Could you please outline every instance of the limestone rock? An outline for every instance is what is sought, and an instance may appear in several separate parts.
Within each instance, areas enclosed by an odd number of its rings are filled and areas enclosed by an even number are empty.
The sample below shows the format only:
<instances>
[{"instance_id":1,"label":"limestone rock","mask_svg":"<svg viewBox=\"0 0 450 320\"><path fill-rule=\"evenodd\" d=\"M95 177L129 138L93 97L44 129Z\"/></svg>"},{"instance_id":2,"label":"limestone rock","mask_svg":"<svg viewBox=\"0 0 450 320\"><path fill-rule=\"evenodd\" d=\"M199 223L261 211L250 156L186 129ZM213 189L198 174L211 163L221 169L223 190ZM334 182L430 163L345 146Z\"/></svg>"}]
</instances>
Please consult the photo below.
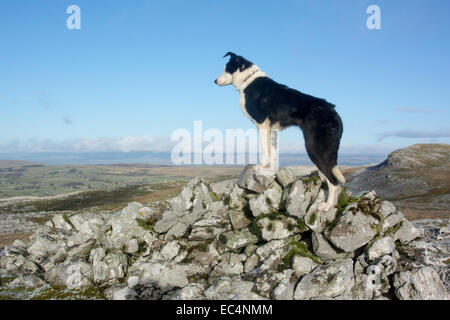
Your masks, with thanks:
<instances>
[{"instance_id":1,"label":"limestone rock","mask_svg":"<svg viewBox=\"0 0 450 320\"><path fill-rule=\"evenodd\" d=\"M196 248L192 250L188 256L188 259L191 259L203 265L208 265L220 256L214 244L214 242L212 242L207 246L206 250L202 248L201 250Z\"/></svg>"},{"instance_id":2,"label":"limestone rock","mask_svg":"<svg viewBox=\"0 0 450 320\"><path fill-rule=\"evenodd\" d=\"M318 267L311 273L304 276L295 289L294 298L296 300L305 300L321 296L333 298L349 294L354 284L353 269L353 262L350 258L343 261L326 264Z\"/></svg>"},{"instance_id":3,"label":"limestone rock","mask_svg":"<svg viewBox=\"0 0 450 320\"><path fill-rule=\"evenodd\" d=\"M268 218L265 218L258 220L257 224L261 231L261 235L263 239L267 241L283 239L287 238L294 235L295 233L299 233L300 231L297 225L297 221L292 218L281 215L276 218L272 220Z\"/></svg>"},{"instance_id":4,"label":"limestone rock","mask_svg":"<svg viewBox=\"0 0 450 320\"><path fill-rule=\"evenodd\" d=\"M201 298L206 287L206 283L191 283L189 284L183 288L168 293L161 299L166 300L192 300L199 299Z\"/></svg>"},{"instance_id":5,"label":"limestone rock","mask_svg":"<svg viewBox=\"0 0 450 320\"><path fill-rule=\"evenodd\" d=\"M204 292L206 299L211 300L261 300L264 298L251 291L254 285L252 282L245 281L237 277L224 276L217 279L211 286L207 288Z\"/></svg>"},{"instance_id":6,"label":"limestone rock","mask_svg":"<svg viewBox=\"0 0 450 320\"><path fill-rule=\"evenodd\" d=\"M14 241L12 247L20 248L22 249L26 249L27 246L28 245L21 240L17 239L15 240Z\"/></svg>"},{"instance_id":7,"label":"limestone rock","mask_svg":"<svg viewBox=\"0 0 450 320\"><path fill-rule=\"evenodd\" d=\"M122 286L118 285L117 286L113 286L105 290L105 295L106 299L111 300L136 300L138 296L138 294L133 290L126 286Z\"/></svg>"},{"instance_id":8,"label":"limestone rock","mask_svg":"<svg viewBox=\"0 0 450 320\"><path fill-rule=\"evenodd\" d=\"M246 261L244 267L244 272L246 273L250 272L256 268L259 262L260 261L258 256L256 254L252 254Z\"/></svg>"},{"instance_id":9,"label":"limestone rock","mask_svg":"<svg viewBox=\"0 0 450 320\"><path fill-rule=\"evenodd\" d=\"M161 251L161 255L164 259L169 260L170 260L177 256L179 252L180 246L177 241L171 241L164 246Z\"/></svg>"},{"instance_id":10,"label":"limestone rock","mask_svg":"<svg viewBox=\"0 0 450 320\"><path fill-rule=\"evenodd\" d=\"M227 180L214 183L210 184L210 188L212 193L218 198L214 199L217 201L221 201L223 200L225 196L229 195L232 191L236 184L236 182L233 178L233 180Z\"/></svg>"},{"instance_id":11,"label":"limestone rock","mask_svg":"<svg viewBox=\"0 0 450 320\"><path fill-rule=\"evenodd\" d=\"M398 225L404 221L405 219L402 213L398 212L395 212L387 217L383 220L382 229L383 232L385 232L394 227Z\"/></svg>"},{"instance_id":12,"label":"limestone rock","mask_svg":"<svg viewBox=\"0 0 450 320\"><path fill-rule=\"evenodd\" d=\"M124 252L131 254L135 254L138 250L138 244L143 243L148 247L152 244L155 239L155 236L147 226L147 222L151 220L155 214L155 211L138 203L134 202L129 204L122 212L111 217L102 227L100 241L105 248L110 249L124 249Z\"/></svg>"},{"instance_id":13,"label":"limestone rock","mask_svg":"<svg viewBox=\"0 0 450 320\"><path fill-rule=\"evenodd\" d=\"M256 165L248 165L243 171L240 176L237 183L239 187L258 193L264 192L275 180L275 176L271 173L258 170Z\"/></svg>"},{"instance_id":14,"label":"limestone rock","mask_svg":"<svg viewBox=\"0 0 450 320\"><path fill-rule=\"evenodd\" d=\"M184 235L187 231L189 227L190 226L182 221L178 221L167 231L166 236L167 238L171 238L169 237L172 236L176 238L178 238Z\"/></svg>"},{"instance_id":15,"label":"limestone rock","mask_svg":"<svg viewBox=\"0 0 450 320\"><path fill-rule=\"evenodd\" d=\"M273 212L279 210L282 196L282 189L276 184L271 188L266 190L260 194L256 197L249 200L249 205L253 216L256 217Z\"/></svg>"},{"instance_id":16,"label":"limestone rock","mask_svg":"<svg viewBox=\"0 0 450 320\"><path fill-rule=\"evenodd\" d=\"M284 277L281 281L275 288L273 291L272 295L275 300L293 300L294 291L295 287L295 279L292 279L292 275L294 272L294 270L286 270L284 273Z\"/></svg>"},{"instance_id":17,"label":"limestone rock","mask_svg":"<svg viewBox=\"0 0 450 320\"><path fill-rule=\"evenodd\" d=\"M34 288L39 287L45 285L45 282L43 281L38 277L34 275L24 275L18 277L12 281L8 284L8 287L15 287L30 288Z\"/></svg>"},{"instance_id":18,"label":"limestone rock","mask_svg":"<svg viewBox=\"0 0 450 320\"><path fill-rule=\"evenodd\" d=\"M217 222L219 218L222 221L227 221L229 218L229 209L227 205L225 205L223 201L215 201L210 204L208 209L210 210L206 212L202 219L203 220L216 219Z\"/></svg>"},{"instance_id":19,"label":"limestone rock","mask_svg":"<svg viewBox=\"0 0 450 320\"><path fill-rule=\"evenodd\" d=\"M235 250L246 246L250 244L253 244L258 242L258 237L252 233L247 229L243 229L241 230L236 230L238 231L224 233L223 236L225 240L225 245L229 248L233 250Z\"/></svg>"},{"instance_id":20,"label":"limestone rock","mask_svg":"<svg viewBox=\"0 0 450 320\"><path fill-rule=\"evenodd\" d=\"M189 284L185 266L169 262L159 261L153 261L145 262L137 261L130 267L127 281L128 285L131 289L138 285L155 285L163 291L161 292L166 292L175 288L181 288Z\"/></svg>"},{"instance_id":21,"label":"limestone rock","mask_svg":"<svg viewBox=\"0 0 450 320\"><path fill-rule=\"evenodd\" d=\"M307 228L317 233L322 233L325 229L331 222L335 220L336 214L336 209L332 208L327 212L319 211L317 208L320 203L324 201L324 200L315 201L313 205L312 205L303 219ZM310 209L314 206L314 210Z\"/></svg>"},{"instance_id":22,"label":"limestone rock","mask_svg":"<svg viewBox=\"0 0 450 320\"><path fill-rule=\"evenodd\" d=\"M380 258L368 265L369 261L367 261L365 254L364 257L358 257L359 263L366 266L359 272L355 272L355 285L352 289L352 295L354 299L361 300L376 299L382 297L382 295L388 293L391 288L390 283L390 276L394 273L397 266L396 260L392 256L386 255ZM356 264L355 269L356 271Z\"/></svg>"},{"instance_id":23,"label":"limestone rock","mask_svg":"<svg viewBox=\"0 0 450 320\"><path fill-rule=\"evenodd\" d=\"M227 231L227 230L228 229L209 226L203 227L193 226L190 232L188 239L194 241L203 241L212 239L221 234Z\"/></svg>"},{"instance_id":24,"label":"limestone rock","mask_svg":"<svg viewBox=\"0 0 450 320\"><path fill-rule=\"evenodd\" d=\"M27 274L36 274L40 272L40 269L36 263L32 261L25 257L26 253L26 248L10 247L5 247L2 254L0 254L0 271L2 269L9 273L18 274L16 275Z\"/></svg>"},{"instance_id":25,"label":"limestone rock","mask_svg":"<svg viewBox=\"0 0 450 320\"><path fill-rule=\"evenodd\" d=\"M331 241L335 246L346 252L352 252L368 243L371 239L375 238L377 231L371 226L378 223L376 219L361 212L357 211L354 213L347 208L344 212L342 216L338 218L338 222L331 230L327 229L325 232L325 237Z\"/></svg>"},{"instance_id":26,"label":"limestone rock","mask_svg":"<svg viewBox=\"0 0 450 320\"><path fill-rule=\"evenodd\" d=\"M264 272L259 274L254 281L255 285L254 290L256 292L263 297L268 299L273 298L274 291L280 283L284 281L292 275L292 269L288 269L282 272ZM284 295L284 296L288 294L287 290L283 292L277 292L279 293ZM282 288L278 289L281 291Z\"/></svg>"},{"instance_id":27,"label":"limestone rock","mask_svg":"<svg viewBox=\"0 0 450 320\"><path fill-rule=\"evenodd\" d=\"M230 209L237 210L243 210L247 203L245 190L237 185L235 185L232 191L229 195L229 197L225 196L224 201L223 201L225 205L228 205Z\"/></svg>"},{"instance_id":28,"label":"limestone rock","mask_svg":"<svg viewBox=\"0 0 450 320\"><path fill-rule=\"evenodd\" d=\"M210 190L204 182L200 178L196 177L190 181L177 197L172 198L169 202L169 209L164 212L162 219L156 222L153 229L158 233L166 233L166 238L170 238L172 236L176 238L183 236L189 228L192 225L210 211L213 201Z\"/></svg>"},{"instance_id":29,"label":"limestone rock","mask_svg":"<svg viewBox=\"0 0 450 320\"><path fill-rule=\"evenodd\" d=\"M247 227L251 222L245 215L246 214L242 211L231 210L229 214L231 223L233 227L234 230L239 230Z\"/></svg>"},{"instance_id":30,"label":"limestone rock","mask_svg":"<svg viewBox=\"0 0 450 320\"><path fill-rule=\"evenodd\" d=\"M65 241L56 239L48 235L39 233L34 235L31 240L31 244L27 250L29 254L28 259L41 266L46 272L56 264L62 262L66 259L67 255L67 249Z\"/></svg>"},{"instance_id":31,"label":"limestone rock","mask_svg":"<svg viewBox=\"0 0 450 320\"><path fill-rule=\"evenodd\" d=\"M120 251L117 250L106 253L103 248L97 248L92 250L90 256L89 260L92 264L93 268L93 281L98 284L109 283L116 283L125 278L128 268L128 257Z\"/></svg>"},{"instance_id":32,"label":"limestone rock","mask_svg":"<svg viewBox=\"0 0 450 320\"><path fill-rule=\"evenodd\" d=\"M285 246L281 247L274 250L265 258L260 260L264 261L263 262L259 268L259 272L263 272L269 270L277 270L278 265L279 265L288 252L288 246Z\"/></svg>"},{"instance_id":33,"label":"limestone rock","mask_svg":"<svg viewBox=\"0 0 450 320\"><path fill-rule=\"evenodd\" d=\"M89 236L90 238L95 239L99 238L100 231L102 226L110 215L103 215L96 213L86 213L82 214L77 214L69 217L69 221L74 228L80 232L85 234Z\"/></svg>"},{"instance_id":34,"label":"limestone rock","mask_svg":"<svg viewBox=\"0 0 450 320\"><path fill-rule=\"evenodd\" d=\"M437 273L433 268L426 266L421 267L421 268L410 271L401 272L394 275L394 281L395 293L397 297L402 300L448 300L449 298L447 291Z\"/></svg>"},{"instance_id":35,"label":"limestone rock","mask_svg":"<svg viewBox=\"0 0 450 320\"><path fill-rule=\"evenodd\" d=\"M377 259L382 256L386 255L391 254L395 251L395 245L394 241L391 237L387 236L380 239L375 240L369 247L367 250L367 255L370 261Z\"/></svg>"},{"instance_id":36,"label":"limestone rock","mask_svg":"<svg viewBox=\"0 0 450 320\"><path fill-rule=\"evenodd\" d=\"M45 280L51 284L55 286L65 286L70 289L77 289L89 287L92 285L93 277L93 271L91 265L81 260L69 261L56 265L49 270L45 275Z\"/></svg>"},{"instance_id":37,"label":"limestone rock","mask_svg":"<svg viewBox=\"0 0 450 320\"><path fill-rule=\"evenodd\" d=\"M56 214L58 215L54 215L51 220L52 223L54 228L61 229L67 231L71 231L74 229L72 224L70 222L69 218L66 214L62 215L63 214Z\"/></svg>"},{"instance_id":38,"label":"limestone rock","mask_svg":"<svg viewBox=\"0 0 450 320\"><path fill-rule=\"evenodd\" d=\"M410 222L406 220L402 221L401 227L392 235L394 241L398 240L403 243L408 243L417 238L421 236L422 234L420 230L414 227L414 225Z\"/></svg>"},{"instance_id":39,"label":"limestone rock","mask_svg":"<svg viewBox=\"0 0 450 320\"><path fill-rule=\"evenodd\" d=\"M291 189L285 201L286 210L290 215L298 217L302 217L307 214L307 210L312 203L316 197L320 189L321 184L321 180L317 175L312 177L297 181L293 184Z\"/></svg>"},{"instance_id":40,"label":"limestone rock","mask_svg":"<svg viewBox=\"0 0 450 320\"><path fill-rule=\"evenodd\" d=\"M67 256L69 257L73 257L77 258L86 259L89 257L91 251L96 244L96 240L92 239L91 239L86 242L74 246L67 249Z\"/></svg>"},{"instance_id":41,"label":"limestone rock","mask_svg":"<svg viewBox=\"0 0 450 320\"><path fill-rule=\"evenodd\" d=\"M312 242L313 250L314 254L318 256L322 261L341 260L349 257L349 253L343 252L342 251L338 252L338 250L332 247L330 243L319 233L313 232L312 237Z\"/></svg>"},{"instance_id":42,"label":"limestone rock","mask_svg":"<svg viewBox=\"0 0 450 320\"><path fill-rule=\"evenodd\" d=\"M292 264L294 271L295 275L298 277L302 276L309 273L315 269L318 265L318 264L308 257L296 256L293 258Z\"/></svg>"},{"instance_id":43,"label":"limestone rock","mask_svg":"<svg viewBox=\"0 0 450 320\"><path fill-rule=\"evenodd\" d=\"M395 213L396 209L394 205L391 202L387 201L382 201L381 204L380 210L378 211L378 215L384 218L386 218L392 214Z\"/></svg>"},{"instance_id":44,"label":"limestone rock","mask_svg":"<svg viewBox=\"0 0 450 320\"><path fill-rule=\"evenodd\" d=\"M295 173L290 169L288 168L281 168L276 174L276 178L279 183L280 183L282 187L286 187L290 184L297 180Z\"/></svg>"},{"instance_id":45,"label":"limestone rock","mask_svg":"<svg viewBox=\"0 0 450 320\"><path fill-rule=\"evenodd\" d=\"M246 256L233 253L225 253L217 260L215 265L210 275L214 278L224 275L240 275L244 270L243 262L246 260Z\"/></svg>"},{"instance_id":46,"label":"limestone rock","mask_svg":"<svg viewBox=\"0 0 450 320\"><path fill-rule=\"evenodd\" d=\"M283 240L275 240L268 242L261 246L257 248L255 252L260 259L264 260L266 259L276 250L287 246L286 242Z\"/></svg>"}]
</instances>

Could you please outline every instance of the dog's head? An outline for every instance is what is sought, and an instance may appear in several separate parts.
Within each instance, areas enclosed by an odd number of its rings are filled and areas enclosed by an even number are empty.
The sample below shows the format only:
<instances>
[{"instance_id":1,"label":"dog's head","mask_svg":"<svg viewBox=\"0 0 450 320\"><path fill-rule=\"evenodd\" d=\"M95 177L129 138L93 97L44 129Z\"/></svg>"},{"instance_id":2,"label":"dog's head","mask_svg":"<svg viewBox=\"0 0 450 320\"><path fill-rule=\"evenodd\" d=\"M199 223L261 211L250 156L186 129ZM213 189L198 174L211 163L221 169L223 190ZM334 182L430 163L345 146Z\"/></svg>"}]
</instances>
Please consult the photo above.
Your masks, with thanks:
<instances>
[{"instance_id":1,"label":"dog's head","mask_svg":"<svg viewBox=\"0 0 450 320\"><path fill-rule=\"evenodd\" d=\"M248 75L254 64L243 57L235 54L229 51L224 57L224 58L229 56L230 58L229 62L226 64L224 73L221 75L214 81L217 85L222 86L233 84L236 86L237 83L241 83Z\"/></svg>"}]
</instances>

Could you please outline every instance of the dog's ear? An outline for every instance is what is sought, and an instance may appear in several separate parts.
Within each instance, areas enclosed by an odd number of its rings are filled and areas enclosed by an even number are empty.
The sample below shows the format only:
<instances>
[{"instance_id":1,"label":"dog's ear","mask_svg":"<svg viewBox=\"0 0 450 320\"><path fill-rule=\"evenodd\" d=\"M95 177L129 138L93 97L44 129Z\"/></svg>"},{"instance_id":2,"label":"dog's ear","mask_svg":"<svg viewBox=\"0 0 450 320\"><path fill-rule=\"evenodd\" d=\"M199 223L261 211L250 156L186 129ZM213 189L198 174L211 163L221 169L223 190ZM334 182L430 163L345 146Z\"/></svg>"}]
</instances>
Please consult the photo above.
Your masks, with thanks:
<instances>
[{"instance_id":1,"label":"dog's ear","mask_svg":"<svg viewBox=\"0 0 450 320\"><path fill-rule=\"evenodd\" d=\"M238 57L237 61L239 65L239 69L241 72L245 70L246 69L250 68L253 64L253 63L242 57L238 56Z\"/></svg>"},{"instance_id":2,"label":"dog's ear","mask_svg":"<svg viewBox=\"0 0 450 320\"><path fill-rule=\"evenodd\" d=\"M236 56L236 54L232 52L229 52L225 54L224 57L224 58L228 56L230 56L230 58L235 58Z\"/></svg>"}]
</instances>

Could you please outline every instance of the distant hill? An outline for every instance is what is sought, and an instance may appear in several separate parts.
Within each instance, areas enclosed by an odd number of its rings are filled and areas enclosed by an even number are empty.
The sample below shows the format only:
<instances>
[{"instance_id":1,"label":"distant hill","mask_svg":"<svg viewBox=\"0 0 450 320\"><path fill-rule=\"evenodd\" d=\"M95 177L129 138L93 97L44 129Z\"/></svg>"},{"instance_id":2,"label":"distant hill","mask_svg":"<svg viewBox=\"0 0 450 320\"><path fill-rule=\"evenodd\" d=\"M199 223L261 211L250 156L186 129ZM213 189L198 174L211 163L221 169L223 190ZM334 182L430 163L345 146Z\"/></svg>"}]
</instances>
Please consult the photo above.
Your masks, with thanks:
<instances>
[{"instance_id":1,"label":"distant hill","mask_svg":"<svg viewBox=\"0 0 450 320\"><path fill-rule=\"evenodd\" d=\"M160 166L166 165L173 166L170 152L158 152L134 151L132 152L95 152L73 153L49 153L39 152L4 154L0 154L0 159L9 160L21 159L26 161L48 165L129 165L136 167L136 164L144 165L147 164L156 164ZM339 158L339 165L350 166L357 166L378 163L384 160L386 154L346 154L340 151ZM289 166L313 165L306 153L280 153L279 157L280 165L284 167ZM205 163L199 166L208 165Z\"/></svg>"},{"instance_id":2,"label":"distant hill","mask_svg":"<svg viewBox=\"0 0 450 320\"><path fill-rule=\"evenodd\" d=\"M439 217L450 216L450 145L442 144L418 144L392 152L384 162L376 166L370 167L348 176L347 187L353 192L360 192L366 190L376 190L381 197L394 203L412 216L421 214L426 211L442 215Z\"/></svg>"},{"instance_id":3,"label":"distant hill","mask_svg":"<svg viewBox=\"0 0 450 320\"><path fill-rule=\"evenodd\" d=\"M33 162L18 160L0 160L0 169L10 168L14 168L26 166L40 166L40 164Z\"/></svg>"}]
</instances>

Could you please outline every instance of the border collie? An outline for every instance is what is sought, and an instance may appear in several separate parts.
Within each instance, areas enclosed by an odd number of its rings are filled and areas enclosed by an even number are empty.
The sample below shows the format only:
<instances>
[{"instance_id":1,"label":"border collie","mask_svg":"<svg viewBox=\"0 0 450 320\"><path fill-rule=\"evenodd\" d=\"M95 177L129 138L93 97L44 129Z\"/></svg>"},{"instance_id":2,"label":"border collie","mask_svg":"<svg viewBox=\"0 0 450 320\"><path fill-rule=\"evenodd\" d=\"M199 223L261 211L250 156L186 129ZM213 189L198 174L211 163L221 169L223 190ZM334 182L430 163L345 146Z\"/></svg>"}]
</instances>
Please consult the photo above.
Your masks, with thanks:
<instances>
[{"instance_id":1,"label":"border collie","mask_svg":"<svg viewBox=\"0 0 450 320\"><path fill-rule=\"evenodd\" d=\"M278 83L271 79L254 64L241 56L228 52L224 57L231 57L226 65L224 73L213 82L220 86L233 85L240 93L240 106L245 115L255 123L259 132L262 156L261 163L257 168L260 170L264 168L272 172L276 171L278 131L293 126L299 126L303 131L306 149L309 157L319 170L326 178L328 186L328 193L327 202L319 204L318 209L325 212L334 206L336 195L336 186L340 183L345 183L345 179L337 166L338 149L343 131L342 120L335 110L334 105L322 99L305 94Z\"/></svg>"}]
</instances>

